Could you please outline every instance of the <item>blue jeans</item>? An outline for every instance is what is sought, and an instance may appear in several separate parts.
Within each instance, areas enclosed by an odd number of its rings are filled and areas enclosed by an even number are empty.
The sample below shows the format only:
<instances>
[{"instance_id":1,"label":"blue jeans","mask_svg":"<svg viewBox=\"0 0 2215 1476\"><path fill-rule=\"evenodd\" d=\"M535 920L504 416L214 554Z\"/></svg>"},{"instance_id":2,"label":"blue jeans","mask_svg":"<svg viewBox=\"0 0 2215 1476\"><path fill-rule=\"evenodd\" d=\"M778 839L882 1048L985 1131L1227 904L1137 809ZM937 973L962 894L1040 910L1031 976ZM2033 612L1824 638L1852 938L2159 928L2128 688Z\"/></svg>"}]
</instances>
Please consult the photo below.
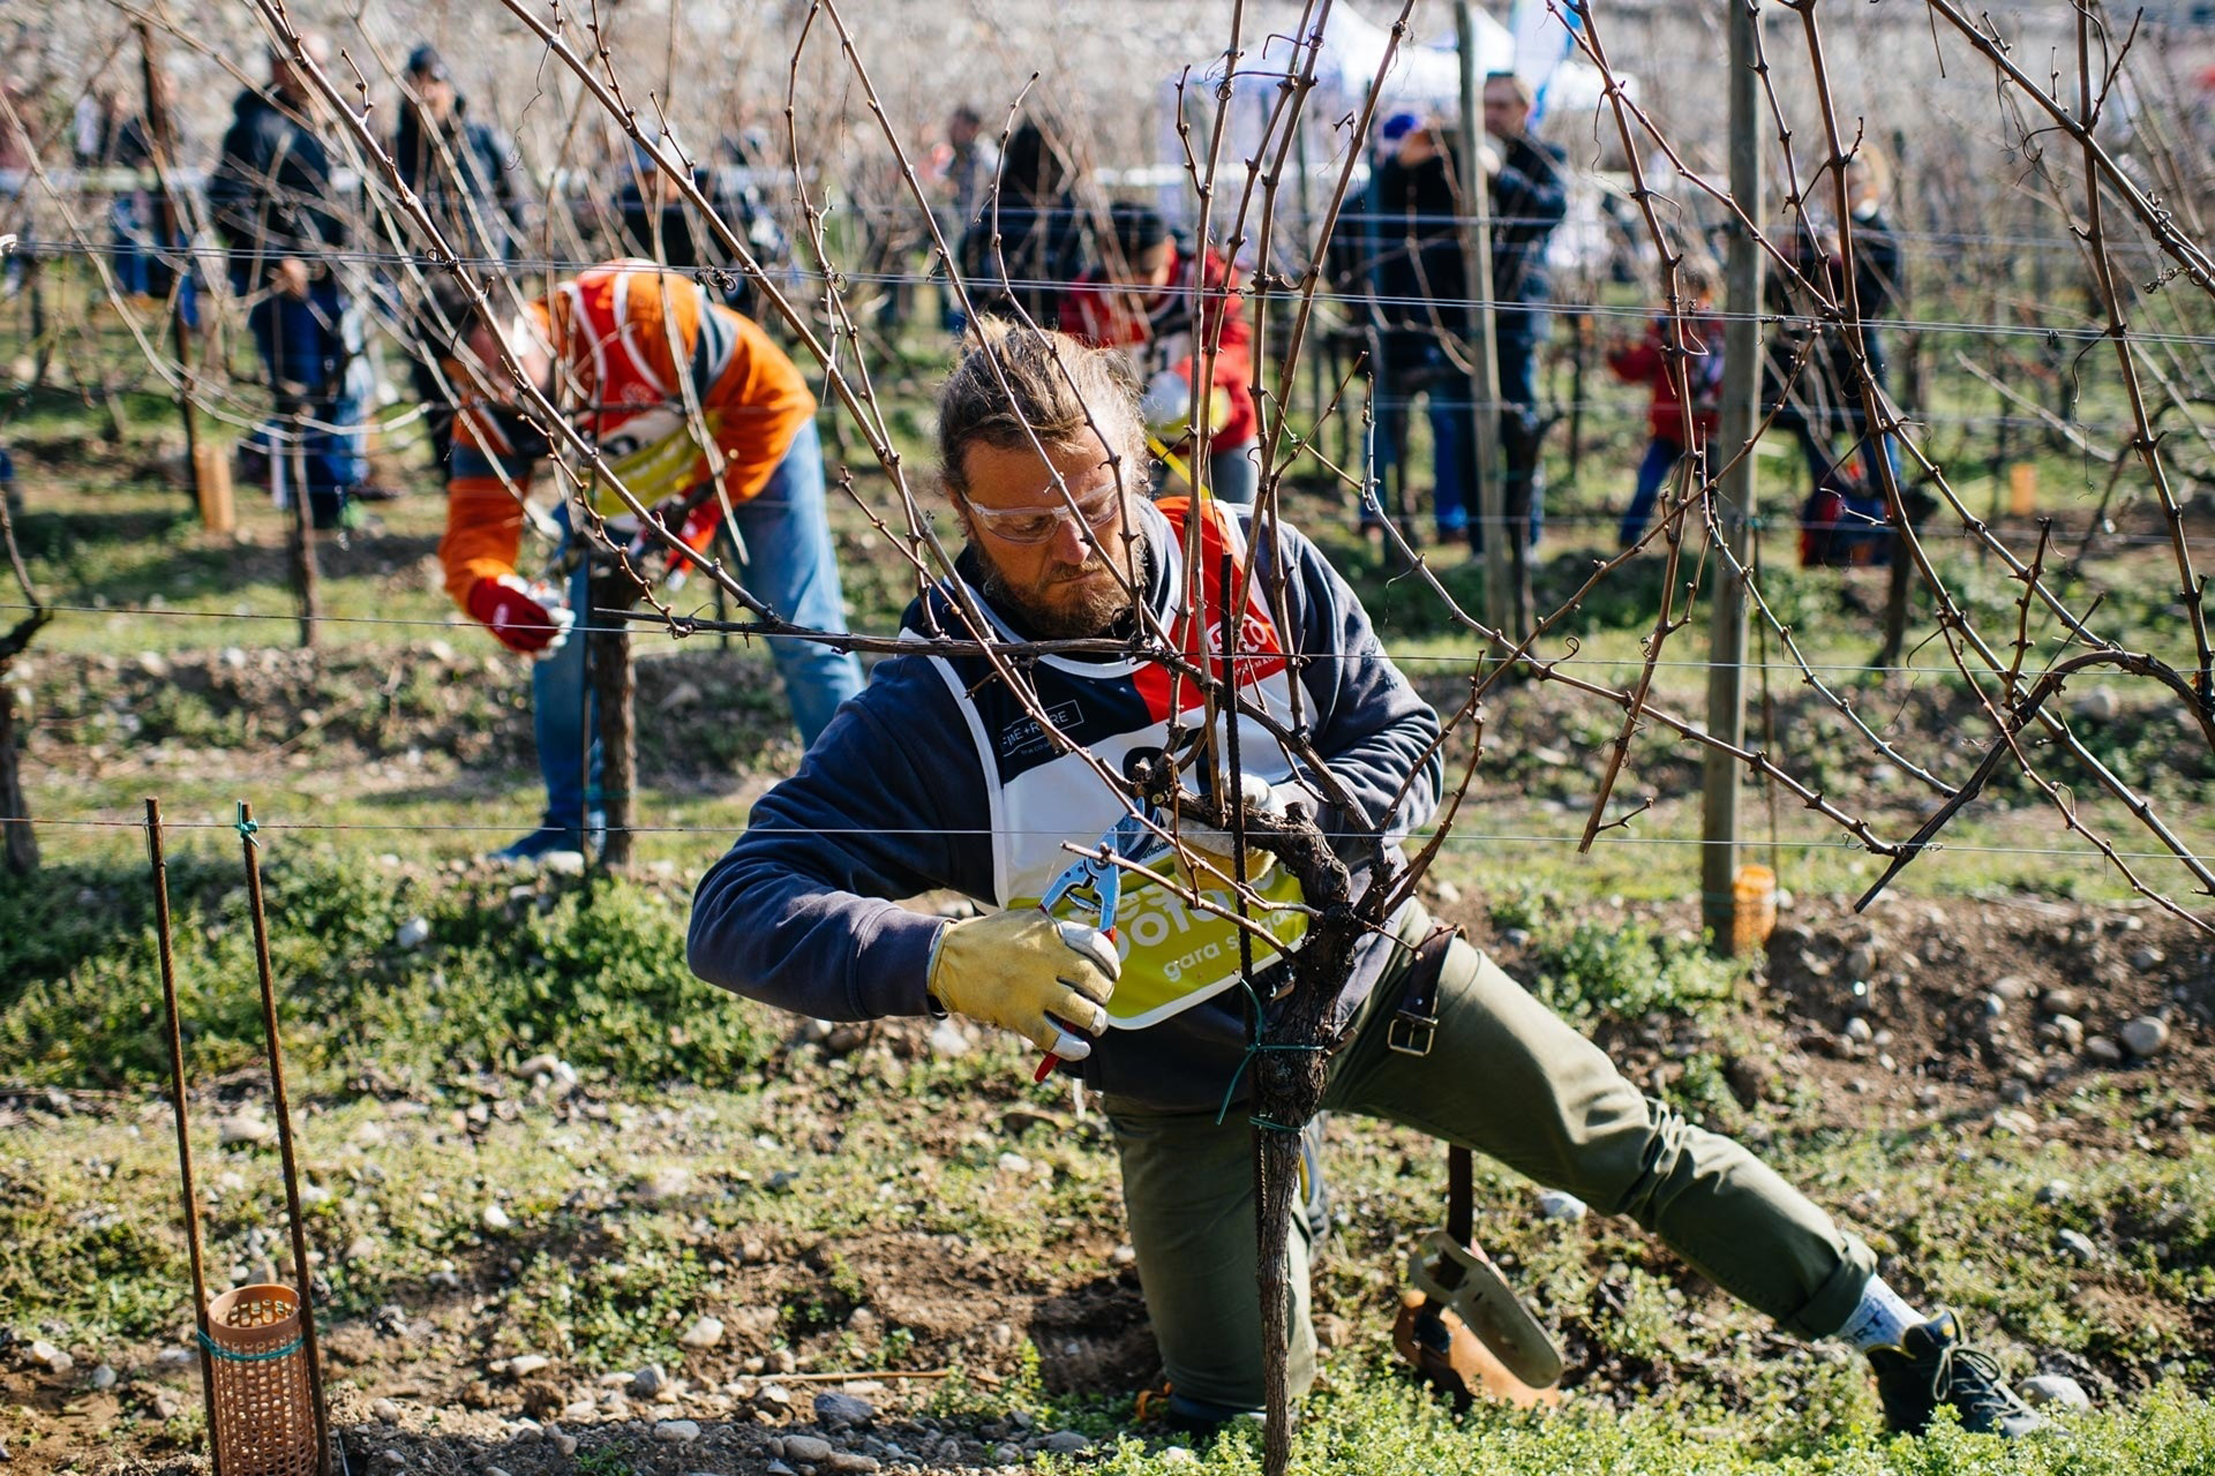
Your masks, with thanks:
<instances>
[{"instance_id":1,"label":"blue jeans","mask_svg":"<svg viewBox=\"0 0 2215 1476\"><path fill-rule=\"evenodd\" d=\"M198 328L197 280L190 266L189 242L162 238L157 207L142 194L126 194L116 198L111 215L115 249L113 268L119 286L125 293L166 299L173 289L177 294L177 307L186 327Z\"/></svg>"},{"instance_id":2,"label":"blue jeans","mask_svg":"<svg viewBox=\"0 0 2215 1476\"><path fill-rule=\"evenodd\" d=\"M350 492L365 479L366 364L352 338L359 327L349 321L346 299L329 275L312 282L304 300L271 291L249 310L249 326L268 372L280 414L267 430L270 446L284 449L281 486L303 481L316 527L338 526ZM312 420L294 456L288 420L296 410Z\"/></svg>"},{"instance_id":3,"label":"blue jeans","mask_svg":"<svg viewBox=\"0 0 2215 1476\"><path fill-rule=\"evenodd\" d=\"M1474 500L1473 431L1466 377L1453 370L1440 349L1430 345L1410 361L1389 363L1376 409L1375 463L1381 488L1406 442L1408 412L1418 394L1425 395L1433 441L1434 512L1440 538L1453 539L1464 536Z\"/></svg>"},{"instance_id":4,"label":"blue jeans","mask_svg":"<svg viewBox=\"0 0 2215 1476\"><path fill-rule=\"evenodd\" d=\"M1511 524L1528 516L1528 544L1535 548L1542 532L1544 482L1539 462L1542 438L1535 379L1537 340L1526 332L1501 332L1496 335L1495 357L1500 399L1498 423L1499 452L1503 468L1503 514ZM1483 550L1483 526L1471 518L1470 543L1473 550Z\"/></svg>"},{"instance_id":5,"label":"blue jeans","mask_svg":"<svg viewBox=\"0 0 2215 1476\"><path fill-rule=\"evenodd\" d=\"M734 524L747 552L736 572L744 586L786 621L812 629L846 629L842 591L827 519L822 457L816 425L806 422L761 494L734 508ZM555 652L533 666L534 733L548 798L543 825L577 831L602 809L602 761L586 661L591 561L580 559L567 589L570 608L578 613L578 630ZM863 683L857 657L816 641L774 636L766 639L804 742L811 745L844 701L858 693ZM567 506L557 515L567 524Z\"/></svg>"},{"instance_id":6,"label":"blue jeans","mask_svg":"<svg viewBox=\"0 0 2215 1476\"><path fill-rule=\"evenodd\" d=\"M1620 547L1629 548L1641 537L1658 496L1658 492L1683 456L1683 448L1672 441L1656 436L1651 440L1638 470L1633 498L1620 524L1618 539Z\"/></svg>"},{"instance_id":7,"label":"blue jeans","mask_svg":"<svg viewBox=\"0 0 2215 1476\"><path fill-rule=\"evenodd\" d=\"M1467 538L1474 549L1483 548L1472 398L1468 380L1437 346L1429 346L1410 362L1391 364L1378 405L1376 462L1381 485L1405 437L1407 411L1417 393L1425 396L1433 443L1434 514L1440 539ZM1541 531L1543 484L1537 466L1540 440L1535 381L1535 342L1510 336L1498 340L1496 354L1500 393L1498 432L1504 471L1503 511L1512 520L1528 508L1530 544L1536 545Z\"/></svg>"},{"instance_id":8,"label":"blue jeans","mask_svg":"<svg viewBox=\"0 0 2215 1476\"><path fill-rule=\"evenodd\" d=\"M111 206L114 251L112 267L118 286L125 293L140 296L154 296L151 283L155 262L138 197L126 193L117 197Z\"/></svg>"}]
</instances>

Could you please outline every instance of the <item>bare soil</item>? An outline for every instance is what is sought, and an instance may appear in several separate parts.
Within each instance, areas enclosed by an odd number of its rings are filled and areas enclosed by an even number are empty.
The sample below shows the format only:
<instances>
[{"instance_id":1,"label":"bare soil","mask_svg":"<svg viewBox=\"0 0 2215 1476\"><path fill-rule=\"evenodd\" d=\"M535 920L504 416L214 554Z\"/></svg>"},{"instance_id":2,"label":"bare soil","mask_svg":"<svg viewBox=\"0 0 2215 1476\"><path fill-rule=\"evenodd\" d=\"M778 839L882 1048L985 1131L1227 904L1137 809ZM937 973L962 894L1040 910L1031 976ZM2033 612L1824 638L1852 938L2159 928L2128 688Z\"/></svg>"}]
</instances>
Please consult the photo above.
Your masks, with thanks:
<instances>
[{"instance_id":1,"label":"bare soil","mask_svg":"<svg viewBox=\"0 0 2215 1476\"><path fill-rule=\"evenodd\" d=\"M928 1470L980 1470L1035 1449L1046 1434L991 1417L938 1420L917 1413L933 1381L877 1379L830 1385L789 1374L831 1351L857 1314L914 1334L913 1366L968 1368L988 1408L994 1380L1014 1379L1029 1345L1048 1390L1129 1391L1157 1384L1160 1370L1131 1270L1069 1282L937 1234L872 1234L809 1245L727 1237L697 1247L737 1267L723 1344L686 1357L675 1403L634 1402L628 1417L564 1422L563 1407L594 1388L557 1366L520 1378L486 1371L471 1310L471 1268L444 1294L324 1330L322 1348L336 1394L332 1414L356 1471L462 1472L496 1466L518 1476L578 1470L559 1437L614 1451L637 1473L767 1473L787 1434L825 1436L848 1464L819 1463L824 1472L891 1460L888 1442ZM1606 1023L1597 1034L1633 1080L1663 1086L1693 1050L1720 1038L1736 1042L1724 1065L1733 1093L1756 1115L1790 1083L1813 1084L1821 1105L1792 1114L1795 1131L1916 1129L1938 1123L1967 1138L2065 1132L2078 1144L2157 1154L2184 1129L2215 1130L2203 1085L2215 1074L2215 957L2201 935L2160 912L2024 900L1943 906L1902 899L1859 916L1826 899L1795 907L1770 941L1762 982L1723 1021L1697 1025L1674 1016ZM196 1454L164 1446L158 1422L116 1423L197 1400L193 1379L150 1347L112 1358L123 1382L96 1393L81 1368L59 1377L33 1368L20 1347L0 1354L0 1395L36 1433L13 1443L11 1471L180 1472L205 1468ZM1657 1371L1585 1339L1577 1308L1555 1309L1589 1395L1606 1398L1649 1385ZM2116 1124L2062 1112L2068 1094L2095 1075L2128 1090L2157 1077L2175 1085L2158 1114ZM2163 1018L2170 1039L2154 1059L2100 1060L2054 1020L2067 1012L2090 1038L2115 1039L2128 1019ZM2119 1323L2191 1317L2196 1342L2215 1336L2215 1312L2148 1303L2119 1284L2107 1288ZM860 1394L878 1413L863 1427L819 1421L813 1399L826 1389ZM2106 1394L2144 1387L2153 1369L2077 1359L2079 1376ZM1115 1265L1112 1229L1078 1228L1069 1251L1082 1264ZM815 1300L820 1324L780 1351L778 1307ZM1054 1116L1014 1102L986 1117L1011 1142ZM2157 1225L2113 1224L2107 1232L2121 1254L2161 1233ZM705 1433L682 1445L653 1437L657 1420L694 1419ZM926 1049L908 1022L875 1027L900 1055ZM1513 969L1518 950L1470 916L1471 931ZM786 1069L796 1073L851 1040L797 1049ZM1325 1306L1321 1317L1337 1337L1364 1309ZM967 1130L918 1114L919 1143ZM1622 915L1667 928L1691 917L1642 907ZM1866 1042L1847 1032L1857 1018L1873 1026ZM80 1097L76 1110L104 1110L98 1098Z\"/></svg>"}]
</instances>

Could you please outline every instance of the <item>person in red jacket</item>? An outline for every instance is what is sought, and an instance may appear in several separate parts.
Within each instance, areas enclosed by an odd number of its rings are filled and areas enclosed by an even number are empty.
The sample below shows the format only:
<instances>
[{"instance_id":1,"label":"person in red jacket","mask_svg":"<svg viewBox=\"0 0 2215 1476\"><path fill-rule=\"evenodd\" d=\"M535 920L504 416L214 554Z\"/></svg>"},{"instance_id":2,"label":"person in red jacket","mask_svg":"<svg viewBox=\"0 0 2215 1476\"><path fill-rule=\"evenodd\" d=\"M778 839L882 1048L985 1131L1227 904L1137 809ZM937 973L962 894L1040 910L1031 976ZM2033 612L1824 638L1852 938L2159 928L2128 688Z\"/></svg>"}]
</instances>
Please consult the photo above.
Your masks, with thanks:
<instances>
[{"instance_id":1,"label":"person in red jacket","mask_svg":"<svg viewBox=\"0 0 2215 1476\"><path fill-rule=\"evenodd\" d=\"M845 629L842 593L827 519L815 400L798 368L756 322L711 300L707 288L649 261L619 259L558 282L548 296L513 307L494 295L491 321L450 293L440 312L459 329L449 379L463 392L450 467L447 528L438 550L447 589L460 606L510 649L533 657L534 732L549 799L540 826L496 855L512 861L535 861L552 851L581 849L584 833L598 824L598 761L582 642L567 640L597 561L612 567L609 543L632 545L634 566L662 558L625 502L590 473L594 518L574 517L578 495L565 496L555 515L566 536L554 566L568 588L520 574L517 564L534 466L554 451L500 364L502 347L572 421L639 504L680 518L685 543L703 553L727 524L739 545L740 579L779 616L805 629ZM804 741L811 742L862 683L857 659L820 642L778 636L768 640Z\"/></svg>"},{"instance_id":2,"label":"person in red jacket","mask_svg":"<svg viewBox=\"0 0 2215 1476\"><path fill-rule=\"evenodd\" d=\"M1198 418L1193 396L1196 349L1215 346L1207 414L1210 491L1223 502L1251 504L1259 482L1258 418L1252 394L1251 328L1245 318L1235 270L1212 249L1197 259L1181 249L1156 210L1123 202L1112 207L1109 260L1086 273L1062 301L1061 330L1091 346L1126 349L1146 391L1142 406L1151 436L1173 449L1190 440ZM1195 346L1192 331L1195 294L1201 302L1201 343Z\"/></svg>"},{"instance_id":3,"label":"person in red jacket","mask_svg":"<svg viewBox=\"0 0 2215 1476\"><path fill-rule=\"evenodd\" d=\"M1627 550L1640 540L1661 488L1690 449L1709 440L1716 431L1723 357L1723 325L1713 310L1715 283L1712 271L1704 264L1686 259L1677 270L1677 284L1685 307L1681 314L1658 314L1642 340L1619 343L1607 352L1610 371L1626 382L1651 385L1649 420L1651 439L1637 474L1634 495L1619 527L1619 545ZM1682 358L1682 386L1691 392L1691 405L1685 403L1673 360ZM1682 348L1681 355L1669 352L1673 342Z\"/></svg>"}]
</instances>

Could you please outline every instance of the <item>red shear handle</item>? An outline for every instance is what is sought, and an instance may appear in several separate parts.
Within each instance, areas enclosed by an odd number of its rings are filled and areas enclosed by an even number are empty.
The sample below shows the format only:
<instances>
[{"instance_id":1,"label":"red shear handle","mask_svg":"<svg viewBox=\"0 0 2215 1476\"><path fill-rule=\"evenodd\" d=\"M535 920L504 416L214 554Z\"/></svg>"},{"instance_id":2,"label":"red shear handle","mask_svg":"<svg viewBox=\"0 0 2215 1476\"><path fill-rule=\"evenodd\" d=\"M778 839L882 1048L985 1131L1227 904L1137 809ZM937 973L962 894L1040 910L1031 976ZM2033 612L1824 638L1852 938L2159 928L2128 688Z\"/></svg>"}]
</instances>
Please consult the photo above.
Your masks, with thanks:
<instances>
[{"instance_id":1,"label":"red shear handle","mask_svg":"<svg viewBox=\"0 0 2215 1476\"><path fill-rule=\"evenodd\" d=\"M1061 1057L1050 1051L1044 1054L1034 1072L1034 1084L1043 1084L1061 1063ZM1103 934L1111 943L1116 941L1116 930L1112 926L1102 930Z\"/></svg>"}]
</instances>

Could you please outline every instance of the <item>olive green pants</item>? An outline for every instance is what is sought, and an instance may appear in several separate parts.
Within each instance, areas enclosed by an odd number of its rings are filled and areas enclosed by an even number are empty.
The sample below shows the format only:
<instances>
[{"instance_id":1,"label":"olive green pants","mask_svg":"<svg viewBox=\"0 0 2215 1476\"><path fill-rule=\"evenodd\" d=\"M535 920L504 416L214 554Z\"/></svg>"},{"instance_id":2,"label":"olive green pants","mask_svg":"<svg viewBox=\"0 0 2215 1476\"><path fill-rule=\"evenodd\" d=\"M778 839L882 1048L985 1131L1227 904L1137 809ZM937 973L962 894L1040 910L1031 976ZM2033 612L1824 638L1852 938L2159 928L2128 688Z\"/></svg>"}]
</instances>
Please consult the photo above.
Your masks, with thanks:
<instances>
[{"instance_id":1,"label":"olive green pants","mask_svg":"<svg viewBox=\"0 0 2215 1476\"><path fill-rule=\"evenodd\" d=\"M1444 968L1433 1048L1421 1058L1390 1050L1386 1031L1405 966L1430 922L1412 907L1400 930L1399 952L1350 1044L1334 1059L1323 1108L1386 1120L1489 1156L1540 1185L1571 1192L1601 1213L1630 1216L1720 1287L1804 1337L1825 1337L1845 1325L1875 1267L1870 1250L1735 1141L1691 1125L1626 1082L1606 1056L1469 944L1455 940ZM1104 1103L1117 1135L1132 1244L1166 1373L1181 1397L1235 1409L1256 1409L1264 1401L1250 1123L1245 1112L1160 1113L1120 1098ZM1304 1217L1295 1212L1289 1236L1293 1342L1288 1365L1294 1394L1307 1390L1315 1374L1315 1342L1308 1308L1309 1239Z\"/></svg>"}]
</instances>

